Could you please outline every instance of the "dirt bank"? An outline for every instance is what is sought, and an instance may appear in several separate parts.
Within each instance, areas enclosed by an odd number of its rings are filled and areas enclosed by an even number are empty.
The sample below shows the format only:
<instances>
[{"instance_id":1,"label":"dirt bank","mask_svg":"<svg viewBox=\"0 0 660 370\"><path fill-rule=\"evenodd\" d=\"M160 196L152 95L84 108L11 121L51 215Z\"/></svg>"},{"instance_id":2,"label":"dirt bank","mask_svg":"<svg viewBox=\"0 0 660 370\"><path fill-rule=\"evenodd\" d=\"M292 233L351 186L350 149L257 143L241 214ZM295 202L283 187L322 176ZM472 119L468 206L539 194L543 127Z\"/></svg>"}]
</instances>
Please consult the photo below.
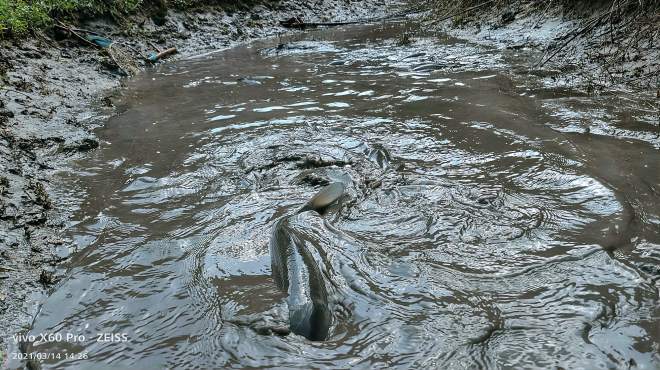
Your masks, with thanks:
<instances>
[{"instance_id":1,"label":"dirt bank","mask_svg":"<svg viewBox=\"0 0 660 370\"><path fill-rule=\"evenodd\" d=\"M531 66L546 77L550 85L582 88L586 93L598 93L608 89L621 89L651 92L655 95L660 86L660 3L654 0L635 2L623 0L542 2L522 0L464 1L453 2L435 0L420 27L440 30L454 36L499 48L538 54Z\"/></svg>"},{"instance_id":2,"label":"dirt bank","mask_svg":"<svg viewBox=\"0 0 660 370\"><path fill-rule=\"evenodd\" d=\"M75 244L64 235L64 230L75 207L75 201L68 199L58 187L55 174L65 172L67 160L73 159L101 145L91 132L101 121L102 116L113 113L113 91L126 80L121 71L108 55L70 37L50 33L23 40L4 41L0 46L0 211L0 339L5 349L12 335L27 330L45 294L60 278L56 269L76 249ZM138 61L156 48L177 47L180 53L173 58L181 58L227 47L239 42L285 32L277 21L295 16L318 21L344 21L381 16L398 7L390 1L380 0L349 1L342 0L290 1L258 5L228 12L219 6L206 6L184 12L170 10L156 17L152 14L138 14L120 24L108 19L96 19L77 26L109 37ZM143 61L138 66L147 67Z\"/></svg>"}]
</instances>

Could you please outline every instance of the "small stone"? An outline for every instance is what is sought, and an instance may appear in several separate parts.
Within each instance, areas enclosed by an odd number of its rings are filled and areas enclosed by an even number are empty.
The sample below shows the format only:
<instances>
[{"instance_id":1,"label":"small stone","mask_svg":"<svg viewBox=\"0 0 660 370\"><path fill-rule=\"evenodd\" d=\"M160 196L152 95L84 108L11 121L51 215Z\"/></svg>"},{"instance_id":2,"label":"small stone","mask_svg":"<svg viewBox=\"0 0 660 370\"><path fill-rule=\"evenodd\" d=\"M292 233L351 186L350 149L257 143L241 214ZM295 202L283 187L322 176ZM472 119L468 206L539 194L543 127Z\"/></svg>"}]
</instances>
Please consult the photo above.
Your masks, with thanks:
<instances>
[{"instance_id":1,"label":"small stone","mask_svg":"<svg viewBox=\"0 0 660 370\"><path fill-rule=\"evenodd\" d=\"M5 109L0 109L0 117L14 118L14 114L12 111Z\"/></svg>"},{"instance_id":2,"label":"small stone","mask_svg":"<svg viewBox=\"0 0 660 370\"><path fill-rule=\"evenodd\" d=\"M40 274L39 281L42 284L46 286L53 285L55 282L55 277L53 272L51 271L46 270L42 270Z\"/></svg>"},{"instance_id":3,"label":"small stone","mask_svg":"<svg viewBox=\"0 0 660 370\"><path fill-rule=\"evenodd\" d=\"M94 138L83 138L82 140L66 145L63 148L64 151L76 151L83 152L98 148L100 143Z\"/></svg>"},{"instance_id":4,"label":"small stone","mask_svg":"<svg viewBox=\"0 0 660 370\"><path fill-rule=\"evenodd\" d=\"M113 107L114 105L111 98L107 96L103 98L102 99L102 103L107 107Z\"/></svg>"},{"instance_id":5,"label":"small stone","mask_svg":"<svg viewBox=\"0 0 660 370\"><path fill-rule=\"evenodd\" d=\"M78 146L78 150L81 151L85 151L97 148L99 146L99 142L95 139L90 138L86 138L82 140Z\"/></svg>"},{"instance_id":6,"label":"small stone","mask_svg":"<svg viewBox=\"0 0 660 370\"><path fill-rule=\"evenodd\" d=\"M281 336L285 336L290 334L290 328L286 326L273 326L271 329L274 334Z\"/></svg>"}]
</instances>

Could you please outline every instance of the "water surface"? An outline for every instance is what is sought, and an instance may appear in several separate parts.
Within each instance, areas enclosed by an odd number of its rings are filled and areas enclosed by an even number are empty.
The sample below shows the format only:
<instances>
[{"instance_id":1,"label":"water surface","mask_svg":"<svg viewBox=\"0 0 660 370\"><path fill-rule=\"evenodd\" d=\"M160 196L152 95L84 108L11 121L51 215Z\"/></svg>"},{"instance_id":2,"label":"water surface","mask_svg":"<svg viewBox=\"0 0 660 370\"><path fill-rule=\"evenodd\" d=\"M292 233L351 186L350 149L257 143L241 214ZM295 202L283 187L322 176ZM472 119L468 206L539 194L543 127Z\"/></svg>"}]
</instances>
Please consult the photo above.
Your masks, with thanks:
<instances>
[{"instance_id":1,"label":"water surface","mask_svg":"<svg viewBox=\"0 0 660 370\"><path fill-rule=\"evenodd\" d=\"M309 32L286 40L270 40L164 66L134 78L123 92L118 111L97 134L105 143L66 178L70 188L84 200L69 231L78 247L68 266L71 270L42 308L30 333L75 333L87 336L85 342L32 343L32 352L87 354L88 359L53 358L41 361L44 368L216 368L281 367L320 368L615 367L658 368L659 329L658 283L660 255L660 144L657 111L642 97L621 93L592 97L557 85L526 67L526 56L433 35L421 36L401 46L402 25L388 24ZM328 341L313 342L296 335L272 335L256 329L254 321L277 322L285 298L272 280L268 242L274 222L296 210L327 182L345 182L349 192L339 211L304 224L327 254L329 274L341 289L349 313L335 325ZM98 333L124 333L129 341L96 341Z\"/></svg>"}]
</instances>

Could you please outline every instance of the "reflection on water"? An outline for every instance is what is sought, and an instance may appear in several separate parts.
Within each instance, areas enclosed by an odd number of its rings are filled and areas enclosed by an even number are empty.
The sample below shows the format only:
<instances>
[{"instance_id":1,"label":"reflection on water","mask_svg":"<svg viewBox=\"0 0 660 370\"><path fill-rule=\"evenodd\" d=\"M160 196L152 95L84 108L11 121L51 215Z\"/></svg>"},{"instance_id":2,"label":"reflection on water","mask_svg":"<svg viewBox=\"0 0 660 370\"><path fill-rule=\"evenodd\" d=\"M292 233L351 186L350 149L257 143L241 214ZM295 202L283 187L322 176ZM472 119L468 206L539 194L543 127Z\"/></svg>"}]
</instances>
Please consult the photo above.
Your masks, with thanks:
<instances>
[{"instance_id":1,"label":"reflection on water","mask_svg":"<svg viewBox=\"0 0 660 370\"><path fill-rule=\"evenodd\" d=\"M517 55L430 36L399 46L399 24L316 31L279 47L271 41L160 67L133 80L123 94L120 111L98 134L108 143L79 165L85 176L72 175L67 181L85 200L70 231L80 249L72 257L68 276L44 305L31 331L86 334L87 342L33 343L31 352L89 353L89 360L51 359L42 361L43 368L151 368L288 367L312 368L505 367L658 367L658 274L660 231L658 128L641 97L588 97L544 87L536 76L512 72ZM283 296L272 278L268 243L274 223L297 210L312 195L329 182L344 182L348 195L340 209L324 218L304 218L294 226L322 252L326 277L332 281L348 311L337 321L327 342L315 342L270 330L284 321ZM129 342L96 342L96 333L127 333Z\"/></svg>"}]
</instances>

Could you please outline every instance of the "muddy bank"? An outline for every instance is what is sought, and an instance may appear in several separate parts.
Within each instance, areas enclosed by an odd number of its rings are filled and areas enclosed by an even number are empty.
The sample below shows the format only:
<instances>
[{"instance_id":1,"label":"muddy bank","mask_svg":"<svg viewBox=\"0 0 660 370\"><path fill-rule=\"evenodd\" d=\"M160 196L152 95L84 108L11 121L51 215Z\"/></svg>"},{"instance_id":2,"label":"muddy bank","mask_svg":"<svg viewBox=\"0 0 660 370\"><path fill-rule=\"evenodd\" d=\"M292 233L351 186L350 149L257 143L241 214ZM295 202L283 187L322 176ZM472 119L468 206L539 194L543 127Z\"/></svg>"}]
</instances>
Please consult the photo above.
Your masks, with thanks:
<instances>
[{"instance_id":1,"label":"muddy bank","mask_svg":"<svg viewBox=\"0 0 660 370\"><path fill-rule=\"evenodd\" d=\"M54 35L39 34L30 40L4 41L0 48L0 76L2 84L0 95L0 327L2 346L6 346L11 335L27 330L49 288L60 279L56 267L75 250L74 244L61 233L78 200L67 197L53 180L53 174L67 171L66 160L78 157L102 144L90 131L115 111L113 92L126 78L108 55L70 38L56 41ZM226 11L218 7L204 7L188 12L168 11L164 17L157 18L147 14L140 14L120 25L108 19L93 20L78 26L110 37L139 60L157 47L178 47L178 59L227 47L245 40L288 32L277 24L279 20L294 16L321 21L343 21L384 15L395 7L389 1L377 0L356 1L324 0L303 2L284 1L274 5L259 5L240 11ZM148 67L141 61L138 66Z\"/></svg>"},{"instance_id":2,"label":"muddy bank","mask_svg":"<svg viewBox=\"0 0 660 370\"><path fill-rule=\"evenodd\" d=\"M435 29L460 38L503 49L524 53L537 52L536 58L529 64L535 75L545 77L547 83L560 87L577 87L588 93L599 93L614 89L645 91L655 94L660 88L660 29L658 21L660 5L654 1L632 4L624 1L544 2L518 1L482 1L475 7L449 4L439 5L427 13L420 27L425 30Z\"/></svg>"}]
</instances>

